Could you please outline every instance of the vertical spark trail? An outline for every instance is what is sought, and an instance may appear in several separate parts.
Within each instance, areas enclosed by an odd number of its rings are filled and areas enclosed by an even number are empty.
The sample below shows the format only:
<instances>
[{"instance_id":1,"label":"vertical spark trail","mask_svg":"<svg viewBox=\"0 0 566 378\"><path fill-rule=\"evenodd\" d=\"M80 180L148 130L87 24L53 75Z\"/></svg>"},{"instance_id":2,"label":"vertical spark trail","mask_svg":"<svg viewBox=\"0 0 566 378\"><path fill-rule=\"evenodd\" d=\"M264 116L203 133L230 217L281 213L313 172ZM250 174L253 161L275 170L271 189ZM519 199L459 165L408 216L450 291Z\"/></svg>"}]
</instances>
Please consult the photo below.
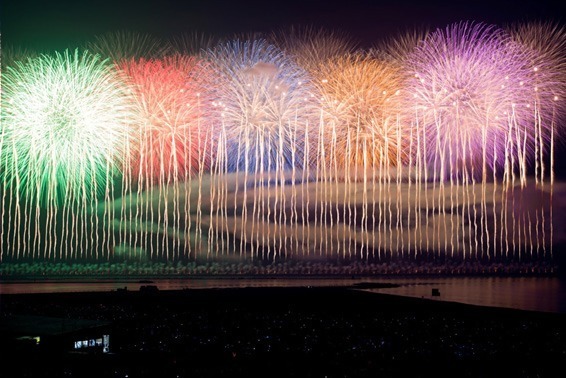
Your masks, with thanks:
<instances>
[{"instance_id":1,"label":"vertical spark trail","mask_svg":"<svg viewBox=\"0 0 566 378\"><path fill-rule=\"evenodd\" d=\"M180 228L180 185L197 174L203 163L206 170L209 162L204 158L206 145L200 144L204 137L202 131L204 127L208 127L208 120L205 116L205 112L211 109L205 90L212 72L206 63L196 58L176 55L159 60L126 60L118 64L130 88L138 110L138 123L134 125L137 138L133 140L127 161L129 180L136 183L137 187L149 190L153 187L159 188L157 223L164 229L159 243L165 250L160 252L167 255L180 253L181 244L178 232ZM153 250L153 236L141 234L141 240L147 240ZM136 207L136 212L148 213ZM172 197L171 206L167 205ZM147 247L144 242L143 248Z\"/></svg>"}]
</instances>

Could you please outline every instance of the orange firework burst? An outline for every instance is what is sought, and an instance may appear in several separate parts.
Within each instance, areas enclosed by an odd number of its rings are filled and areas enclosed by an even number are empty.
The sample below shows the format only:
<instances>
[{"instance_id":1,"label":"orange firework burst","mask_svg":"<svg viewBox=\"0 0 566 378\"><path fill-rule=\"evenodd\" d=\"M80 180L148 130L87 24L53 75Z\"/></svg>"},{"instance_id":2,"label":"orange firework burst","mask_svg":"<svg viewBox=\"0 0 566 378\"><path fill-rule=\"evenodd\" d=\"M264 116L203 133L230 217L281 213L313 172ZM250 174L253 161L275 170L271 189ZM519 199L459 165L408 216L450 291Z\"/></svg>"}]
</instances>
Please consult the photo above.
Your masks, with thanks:
<instances>
[{"instance_id":1,"label":"orange firework burst","mask_svg":"<svg viewBox=\"0 0 566 378\"><path fill-rule=\"evenodd\" d=\"M365 55L353 55L330 61L321 73L324 77L319 84L322 94L322 106L324 110L323 139L326 145L324 148L326 161L330 164L345 167L353 165L367 167L383 167L396 165L404 158L403 143L407 137L404 133L399 115L401 111L401 100L402 76L399 68L392 64Z\"/></svg>"}]
</instances>

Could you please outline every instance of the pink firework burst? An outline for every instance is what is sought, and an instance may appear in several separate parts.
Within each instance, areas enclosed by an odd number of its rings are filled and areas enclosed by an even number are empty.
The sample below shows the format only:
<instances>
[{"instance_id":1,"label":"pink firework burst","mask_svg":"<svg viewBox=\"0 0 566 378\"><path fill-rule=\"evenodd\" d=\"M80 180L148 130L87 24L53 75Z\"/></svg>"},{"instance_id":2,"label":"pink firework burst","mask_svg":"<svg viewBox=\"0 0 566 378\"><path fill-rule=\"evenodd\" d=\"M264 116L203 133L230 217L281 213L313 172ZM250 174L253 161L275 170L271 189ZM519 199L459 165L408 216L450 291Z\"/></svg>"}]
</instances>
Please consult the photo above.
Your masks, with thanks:
<instances>
[{"instance_id":1,"label":"pink firework burst","mask_svg":"<svg viewBox=\"0 0 566 378\"><path fill-rule=\"evenodd\" d=\"M515 24L508 29L513 39L531 52L531 59L528 63L531 69L535 72L536 88L536 99L540 109L541 122L554 122L560 117L566 116L566 103L564 99L566 95L566 28L554 23L546 22L527 23Z\"/></svg>"},{"instance_id":2,"label":"pink firework burst","mask_svg":"<svg viewBox=\"0 0 566 378\"><path fill-rule=\"evenodd\" d=\"M500 29L482 24L461 22L435 31L418 45L407 61L407 66L410 71L408 106L426 150L424 154L430 168L434 169L435 176L440 179L455 175L469 177L487 173L499 166L511 167L526 164L537 138L535 128L533 109L536 105L534 94L536 90L535 73L527 64L531 57L530 53Z\"/></svg>"},{"instance_id":3,"label":"pink firework burst","mask_svg":"<svg viewBox=\"0 0 566 378\"><path fill-rule=\"evenodd\" d=\"M210 75L207 65L194 57L176 55L158 60L129 60L119 64L120 69L124 72L137 103L141 118L135 139L130 154L129 161L131 175L141 181L148 180L155 182L168 182L185 179L207 165L206 151L207 141L206 124L204 115L207 107L206 94L204 86Z\"/></svg>"}]
</instances>

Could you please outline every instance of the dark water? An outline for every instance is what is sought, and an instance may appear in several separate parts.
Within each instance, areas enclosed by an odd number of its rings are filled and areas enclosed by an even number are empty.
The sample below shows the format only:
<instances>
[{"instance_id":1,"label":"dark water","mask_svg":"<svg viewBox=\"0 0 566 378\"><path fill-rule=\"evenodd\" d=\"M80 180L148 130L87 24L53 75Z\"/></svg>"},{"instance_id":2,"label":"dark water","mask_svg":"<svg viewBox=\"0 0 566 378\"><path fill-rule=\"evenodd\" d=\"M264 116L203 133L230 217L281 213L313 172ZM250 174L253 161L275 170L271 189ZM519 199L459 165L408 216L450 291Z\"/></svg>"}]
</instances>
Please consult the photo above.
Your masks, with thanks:
<instances>
[{"instance_id":1,"label":"dark water","mask_svg":"<svg viewBox=\"0 0 566 378\"><path fill-rule=\"evenodd\" d=\"M475 278L460 278L418 279L403 280L403 285L397 288L375 289L369 289L376 292L415 297L432 298L436 300L450 301L483 306L502 307L527 310L562 313L566 313L566 280L555 278L526 277L520 278L497 278L493 277ZM439 290L440 296L432 296L433 287Z\"/></svg>"},{"instance_id":2,"label":"dark water","mask_svg":"<svg viewBox=\"0 0 566 378\"><path fill-rule=\"evenodd\" d=\"M18 282L0 282L0 294L44 293L113 291L127 287L131 291L137 291L143 285L155 285L161 290L264 287L351 286L364 282L398 284L396 288L364 289L365 291L415 297L432 298L436 300L451 301L483 306L504 307L526 310L549 312L566 313L566 281L556 278L526 277L521 278L467 277L458 278L386 278L341 279L337 278L239 279L218 278L208 279L160 279L147 283L135 281L103 281L81 282L58 281ZM439 289L440 296L431 297L432 288Z\"/></svg>"}]
</instances>

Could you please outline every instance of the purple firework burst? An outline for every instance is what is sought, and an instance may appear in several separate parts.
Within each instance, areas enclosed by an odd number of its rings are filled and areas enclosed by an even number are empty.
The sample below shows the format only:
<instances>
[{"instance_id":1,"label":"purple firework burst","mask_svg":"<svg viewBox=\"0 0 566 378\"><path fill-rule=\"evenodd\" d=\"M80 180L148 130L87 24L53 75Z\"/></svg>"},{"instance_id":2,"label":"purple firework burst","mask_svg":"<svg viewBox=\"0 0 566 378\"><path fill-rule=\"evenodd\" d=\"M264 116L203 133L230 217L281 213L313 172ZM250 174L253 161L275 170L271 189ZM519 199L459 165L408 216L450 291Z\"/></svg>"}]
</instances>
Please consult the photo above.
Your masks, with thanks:
<instances>
[{"instance_id":1,"label":"purple firework burst","mask_svg":"<svg viewBox=\"0 0 566 378\"><path fill-rule=\"evenodd\" d=\"M502 30L489 25L461 22L435 31L419 44L407 61L412 75L408 83L410 108L426 149L424 156L439 179L456 175L467 177L477 176L502 166L509 167L523 166L530 158L537 136L534 112L537 105L534 96L536 92L535 71L527 64L531 59L530 52L514 41Z\"/></svg>"}]
</instances>

